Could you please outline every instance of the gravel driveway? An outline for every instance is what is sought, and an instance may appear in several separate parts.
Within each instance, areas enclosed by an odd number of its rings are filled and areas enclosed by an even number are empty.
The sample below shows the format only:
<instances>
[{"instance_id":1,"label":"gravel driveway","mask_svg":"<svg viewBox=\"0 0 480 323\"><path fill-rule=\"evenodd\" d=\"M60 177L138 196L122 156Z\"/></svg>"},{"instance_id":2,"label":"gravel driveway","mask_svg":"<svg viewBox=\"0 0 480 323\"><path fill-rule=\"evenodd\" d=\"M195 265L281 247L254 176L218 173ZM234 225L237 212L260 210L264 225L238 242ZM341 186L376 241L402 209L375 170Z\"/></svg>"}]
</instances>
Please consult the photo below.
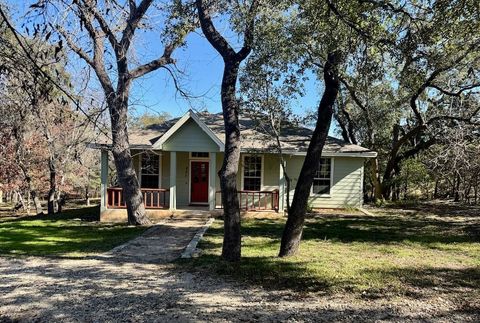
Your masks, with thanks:
<instances>
[{"instance_id":1,"label":"gravel driveway","mask_svg":"<svg viewBox=\"0 0 480 323\"><path fill-rule=\"evenodd\" d=\"M302 294L285 291L267 291L255 286L244 286L212 274L186 272L170 262L178 257L195 233L205 222L206 218L179 220L170 220L147 231L145 235L114 251L91 259L41 258L38 257L12 258L0 257L0 322L21 321L47 322L158 321L206 322L239 321L307 321L311 322L328 321L480 321L477 304L464 303L461 298L467 291L459 291L458 296L435 290L419 298L378 299L370 300L351 294L318 295Z\"/></svg>"},{"instance_id":2,"label":"gravel driveway","mask_svg":"<svg viewBox=\"0 0 480 323\"><path fill-rule=\"evenodd\" d=\"M351 295L303 295L289 292L267 291L254 287L242 286L211 275L194 274L180 271L172 264L153 264L129 262L122 263L96 259L80 260L37 258L30 257L21 259L0 258L0 321L33 321L40 322L63 321L71 322L82 321L239 321L373 321L479 321L478 313L468 307L463 309L453 305L452 296L440 294L420 299L365 300Z\"/></svg>"}]
</instances>

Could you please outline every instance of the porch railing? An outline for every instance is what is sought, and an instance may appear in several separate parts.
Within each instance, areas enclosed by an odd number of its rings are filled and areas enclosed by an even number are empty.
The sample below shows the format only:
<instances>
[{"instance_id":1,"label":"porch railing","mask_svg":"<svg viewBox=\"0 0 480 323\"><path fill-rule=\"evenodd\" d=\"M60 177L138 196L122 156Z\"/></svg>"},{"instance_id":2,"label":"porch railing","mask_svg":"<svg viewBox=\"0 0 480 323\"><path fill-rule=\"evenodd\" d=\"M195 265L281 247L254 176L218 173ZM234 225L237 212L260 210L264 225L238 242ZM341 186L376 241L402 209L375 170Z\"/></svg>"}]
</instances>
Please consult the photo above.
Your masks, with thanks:
<instances>
[{"instance_id":1,"label":"porch railing","mask_svg":"<svg viewBox=\"0 0 480 323\"><path fill-rule=\"evenodd\" d=\"M279 206L279 191L278 189L270 191L245 191L247 190L237 191L238 195L240 207L241 210L249 211L272 210L278 212ZM217 191L215 197L215 203L216 207L223 208L221 201L221 191Z\"/></svg>"},{"instance_id":2,"label":"porch railing","mask_svg":"<svg viewBox=\"0 0 480 323\"><path fill-rule=\"evenodd\" d=\"M167 195L170 191L167 189L141 188L141 191L144 199L145 207L152 209L159 209L168 207L169 198ZM107 208L126 208L125 201L123 195L123 188L112 187L107 189Z\"/></svg>"}]
</instances>

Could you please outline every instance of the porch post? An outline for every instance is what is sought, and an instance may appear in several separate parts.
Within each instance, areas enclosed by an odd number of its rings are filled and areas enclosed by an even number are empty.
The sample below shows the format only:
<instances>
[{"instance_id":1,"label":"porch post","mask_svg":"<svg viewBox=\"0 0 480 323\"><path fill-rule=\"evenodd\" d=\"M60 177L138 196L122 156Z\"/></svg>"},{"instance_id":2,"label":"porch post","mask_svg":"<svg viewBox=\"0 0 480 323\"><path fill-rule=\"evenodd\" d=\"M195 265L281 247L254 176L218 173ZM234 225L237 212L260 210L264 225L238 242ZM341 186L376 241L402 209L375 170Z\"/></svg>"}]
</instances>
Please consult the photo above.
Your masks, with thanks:
<instances>
[{"instance_id":1,"label":"porch post","mask_svg":"<svg viewBox=\"0 0 480 323\"><path fill-rule=\"evenodd\" d=\"M107 193L108 171L108 150L102 149L101 152L101 198L100 209L101 213L105 211L107 208Z\"/></svg>"},{"instance_id":2,"label":"porch post","mask_svg":"<svg viewBox=\"0 0 480 323\"><path fill-rule=\"evenodd\" d=\"M279 207L279 212L282 213L284 212L284 208L285 190L285 178L283 168L280 161L279 182L279 202L278 209ZM286 162L285 160L285 164L286 166Z\"/></svg>"},{"instance_id":3,"label":"porch post","mask_svg":"<svg viewBox=\"0 0 480 323\"><path fill-rule=\"evenodd\" d=\"M216 155L215 151L210 153L209 168L209 210L214 210L215 208L216 185Z\"/></svg>"},{"instance_id":4,"label":"porch post","mask_svg":"<svg viewBox=\"0 0 480 323\"><path fill-rule=\"evenodd\" d=\"M177 167L176 153L177 152L174 151L170 152L170 180L169 209L173 211L176 210L176 165Z\"/></svg>"}]
</instances>

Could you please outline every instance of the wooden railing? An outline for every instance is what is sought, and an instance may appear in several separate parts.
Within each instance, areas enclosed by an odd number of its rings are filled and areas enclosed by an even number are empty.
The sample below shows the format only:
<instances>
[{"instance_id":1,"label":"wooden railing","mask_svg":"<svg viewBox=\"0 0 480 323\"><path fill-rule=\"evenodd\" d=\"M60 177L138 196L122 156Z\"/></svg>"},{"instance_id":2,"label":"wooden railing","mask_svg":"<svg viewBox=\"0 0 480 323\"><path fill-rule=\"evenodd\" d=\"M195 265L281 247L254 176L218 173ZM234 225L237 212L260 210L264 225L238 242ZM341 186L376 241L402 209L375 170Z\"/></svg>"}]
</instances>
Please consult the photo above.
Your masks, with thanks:
<instances>
[{"instance_id":1,"label":"wooden railing","mask_svg":"<svg viewBox=\"0 0 480 323\"><path fill-rule=\"evenodd\" d=\"M167 194L170 191L167 189L140 188L143 195L145 206L147 208L156 209L167 208L169 200ZM126 208L125 200L124 200L122 188L113 187L107 189L107 208Z\"/></svg>"},{"instance_id":2,"label":"wooden railing","mask_svg":"<svg viewBox=\"0 0 480 323\"><path fill-rule=\"evenodd\" d=\"M250 211L269 210L273 210L278 212L279 206L279 190L265 191L247 191L238 191L238 195L240 207L241 210ZM220 208L224 208L221 202L221 191L217 191L215 198L215 205Z\"/></svg>"}]
</instances>

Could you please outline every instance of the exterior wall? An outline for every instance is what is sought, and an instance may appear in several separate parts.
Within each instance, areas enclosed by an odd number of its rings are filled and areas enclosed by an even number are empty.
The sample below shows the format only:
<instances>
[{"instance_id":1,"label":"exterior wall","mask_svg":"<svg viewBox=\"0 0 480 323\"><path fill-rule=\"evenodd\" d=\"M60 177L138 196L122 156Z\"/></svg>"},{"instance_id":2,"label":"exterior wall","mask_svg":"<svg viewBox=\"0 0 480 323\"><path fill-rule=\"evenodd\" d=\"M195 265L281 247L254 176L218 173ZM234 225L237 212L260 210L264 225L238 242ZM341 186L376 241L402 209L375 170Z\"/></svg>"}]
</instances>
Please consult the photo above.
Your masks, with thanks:
<instances>
[{"instance_id":1,"label":"exterior wall","mask_svg":"<svg viewBox=\"0 0 480 323\"><path fill-rule=\"evenodd\" d=\"M190 165L189 158L189 152L177 152L177 165L176 182L177 188L176 192L177 196L177 206L184 206L189 205L189 169Z\"/></svg>"},{"instance_id":2,"label":"exterior wall","mask_svg":"<svg viewBox=\"0 0 480 323\"><path fill-rule=\"evenodd\" d=\"M264 157L263 164L264 168L263 173L263 183L262 190L271 190L278 189L279 184L280 164L280 158L272 154L265 154Z\"/></svg>"},{"instance_id":3,"label":"exterior wall","mask_svg":"<svg viewBox=\"0 0 480 323\"><path fill-rule=\"evenodd\" d=\"M333 170L333 178L330 196L310 196L310 205L317 208L333 208L356 207L361 206L363 202L363 194L362 190L363 180L363 170L364 158L340 157L334 157ZM188 152L177 152L177 174L176 178L177 190L177 206L180 207L189 205L190 157ZM279 158L273 154L265 154L263 157L263 167L262 190L270 191L279 188L280 163ZM287 171L292 180L292 185L290 193L290 200L293 200L294 189L300 172L304 157L302 156L291 156L287 158ZM169 188L170 182L170 152L164 151L161 158L161 184L162 188ZM223 153L217 151L216 156L216 171L215 190L220 192L220 182L217 174L222 166L223 158ZM138 172L140 168L141 155L139 151L132 151L135 170ZM242 191L242 166L244 153L241 156L237 180L237 188ZM220 194L216 192L216 206L220 207ZM203 150L195 148L194 151L201 151Z\"/></svg>"},{"instance_id":4,"label":"exterior wall","mask_svg":"<svg viewBox=\"0 0 480 323\"><path fill-rule=\"evenodd\" d=\"M203 152L215 152L219 150L217 145L194 121L190 119L175 132L163 145L163 150L167 151L188 152L194 151Z\"/></svg>"},{"instance_id":5,"label":"exterior wall","mask_svg":"<svg viewBox=\"0 0 480 323\"><path fill-rule=\"evenodd\" d=\"M363 204L363 172L364 158L340 157L334 157L333 168L333 178L332 185L329 196L310 196L309 203L316 208L333 208L358 207ZM287 159L287 171L292 180L292 185L290 193L290 202L293 198L294 190L302 165L304 156L293 156Z\"/></svg>"}]
</instances>

